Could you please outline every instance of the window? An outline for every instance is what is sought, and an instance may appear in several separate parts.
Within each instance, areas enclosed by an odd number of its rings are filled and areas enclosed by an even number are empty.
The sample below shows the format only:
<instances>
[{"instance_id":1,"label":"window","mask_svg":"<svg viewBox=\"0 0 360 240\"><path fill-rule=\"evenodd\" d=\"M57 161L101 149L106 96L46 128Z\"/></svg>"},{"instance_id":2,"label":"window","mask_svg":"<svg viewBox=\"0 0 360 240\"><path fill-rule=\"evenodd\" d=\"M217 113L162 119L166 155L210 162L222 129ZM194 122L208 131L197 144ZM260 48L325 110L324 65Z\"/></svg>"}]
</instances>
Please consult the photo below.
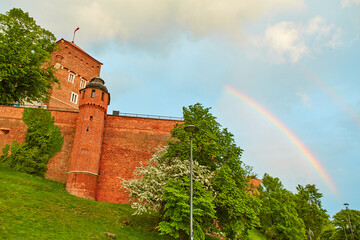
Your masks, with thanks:
<instances>
[{"instance_id":1,"label":"window","mask_svg":"<svg viewBox=\"0 0 360 240\"><path fill-rule=\"evenodd\" d=\"M85 88L86 84L86 81L83 79L81 79L80 84L80 88Z\"/></svg>"},{"instance_id":2,"label":"window","mask_svg":"<svg viewBox=\"0 0 360 240\"><path fill-rule=\"evenodd\" d=\"M95 90L92 90L91 97L92 98L96 97L95 96Z\"/></svg>"},{"instance_id":3,"label":"window","mask_svg":"<svg viewBox=\"0 0 360 240\"><path fill-rule=\"evenodd\" d=\"M90 120L92 121L93 120L93 116L90 116Z\"/></svg>"},{"instance_id":4,"label":"window","mask_svg":"<svg viewBox=\"0 0 360 240\"><path fill-rule=\"evenodd\" d=\"M73 92L71 94L70 102L75 103L76 104L78 100L78 94L77 94Z\"/></svg>"},{"instance_id":5,"label":"window","mask_svg":"<svg viewBox=\"0 0 360 240\"><path fill-rule=\"evenodd\" d=\"M74 74L70 72L68 77L68 81L72 83L74 83L75 74Z\"/></svg>"},{"instance_id":6,"label":"window","mask_svg":"<svg viewBox=\"0 0 360 240\"><path fill-rule=\"evenodd\" d=\"M102 92L101 100L104 101L104 92Z\"/></svg>"}]
</instances>

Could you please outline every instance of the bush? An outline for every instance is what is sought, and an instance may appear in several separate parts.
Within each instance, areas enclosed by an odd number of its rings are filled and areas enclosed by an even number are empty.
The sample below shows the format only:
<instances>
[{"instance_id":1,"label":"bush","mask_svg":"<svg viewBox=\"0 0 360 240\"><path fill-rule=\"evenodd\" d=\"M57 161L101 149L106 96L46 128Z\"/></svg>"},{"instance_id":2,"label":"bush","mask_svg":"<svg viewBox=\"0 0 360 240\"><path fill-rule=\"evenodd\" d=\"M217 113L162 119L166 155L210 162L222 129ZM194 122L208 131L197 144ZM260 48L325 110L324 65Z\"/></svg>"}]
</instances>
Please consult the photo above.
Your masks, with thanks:
<instances>
[{"instance_id":1,"label":"bush","mask_svg":"<svg viewBox=\"0 0 360 240\"><path fill-rule=\"evenodd\" d=\"M47 162L61 150L63 142L63 138L60 133L60 130L54 124L54 120L49 110L36 108L27 108L29 109L24 109L23 118L24 123L28 126L25 142L20 144L15 139L11 146L7 144L3 149L3 154L0 158L0 166L11 168L19 171L44 177L47 170Z\"/></svg>"}]
</instances>

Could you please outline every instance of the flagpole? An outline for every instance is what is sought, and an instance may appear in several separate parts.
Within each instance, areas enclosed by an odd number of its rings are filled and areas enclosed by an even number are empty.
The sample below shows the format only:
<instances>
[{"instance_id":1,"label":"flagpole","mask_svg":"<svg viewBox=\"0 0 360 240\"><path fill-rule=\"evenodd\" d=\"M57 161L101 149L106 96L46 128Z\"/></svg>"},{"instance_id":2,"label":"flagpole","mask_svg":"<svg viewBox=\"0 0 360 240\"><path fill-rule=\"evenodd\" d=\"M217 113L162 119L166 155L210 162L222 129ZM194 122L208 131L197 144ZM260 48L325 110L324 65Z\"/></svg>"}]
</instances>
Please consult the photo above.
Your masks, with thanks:
<instances>
[{"instance_id":1,"label":"flagpole","mask_svg":"<svg viewBox=\"0 0 360 240\"><path fill-rule=\"evenodd\" d=\"M79 27L77 27L74 32L73 37L72 43L74 43L75 34L78 29L79 31Z\"/></svg>"}]
</instances>

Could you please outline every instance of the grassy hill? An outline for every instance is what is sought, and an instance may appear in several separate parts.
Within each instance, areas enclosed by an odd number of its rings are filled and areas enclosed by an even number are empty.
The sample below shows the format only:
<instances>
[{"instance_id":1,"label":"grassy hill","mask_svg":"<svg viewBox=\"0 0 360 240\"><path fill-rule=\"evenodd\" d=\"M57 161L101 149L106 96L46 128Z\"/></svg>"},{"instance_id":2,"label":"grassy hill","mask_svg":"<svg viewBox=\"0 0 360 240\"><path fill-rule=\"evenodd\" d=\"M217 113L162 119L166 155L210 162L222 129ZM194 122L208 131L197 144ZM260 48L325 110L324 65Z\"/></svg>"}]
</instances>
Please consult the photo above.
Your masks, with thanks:
<instances>
[{"instance_id":1,"label":"grassy hill","mask_svg":"<svg viewBox=\"0 0 360 240\"><path fill-rule=\"evenodd\" d=\"M132 215L133 209L128 205L105 203L78 198L67 193L63 184L47 180L42 178L21 173L4 168L0 168L0 239L110 239L105 233L112 233L116 235L116 239L138 240L147 239L145 240L174 239L166 236L161 236L153 230L156 217L151 215L136 216ZM256 232L251 232L252 239L265 239ZM206 239L214 239L209 237Z\"/></svg>"}]
</instances>

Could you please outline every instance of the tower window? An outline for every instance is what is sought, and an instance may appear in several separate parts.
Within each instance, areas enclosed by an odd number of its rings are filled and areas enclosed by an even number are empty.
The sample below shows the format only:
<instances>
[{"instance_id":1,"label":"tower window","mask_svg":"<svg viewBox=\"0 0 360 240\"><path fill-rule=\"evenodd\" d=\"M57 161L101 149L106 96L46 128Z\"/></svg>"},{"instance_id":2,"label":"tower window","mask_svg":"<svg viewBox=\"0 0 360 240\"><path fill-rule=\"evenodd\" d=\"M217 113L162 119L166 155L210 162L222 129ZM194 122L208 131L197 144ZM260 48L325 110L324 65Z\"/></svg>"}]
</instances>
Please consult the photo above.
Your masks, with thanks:
<instances>
[{"instance_id":1,"label":"tower window","mask_svg":"<svg viewBox=\"0 0 360 240\"><path fill-rule=\"evenodd\" d=\"M90 120L92 121L93 120L93 116L90 116Z\"/></svg>"},{"instance_id":2,"label":"tower window","mask_svg":"<svg viewBox=\"0 0 360 240\"><path fill-rule=\"evenodd\" d=\"M68 77L68 81L72 83L74 83L75 76L76 75L70 72Z\"/></svg>"},{"instance_id":3,"label":"tower window","mask_svg":"<svg viewBox=\"0 0 360 240\"><path fill-rule=\"evenodd\" d=\"M87 132L89 132L89 126L87 126L86 131Z\"/></svg>"},{"instance_id":4,"label":"tower window","mask_svg":"<svg viewBox=\"0 0 360 240\"><path fill-rule=\"evenodd\" d=\"M81 79L80 84L80 88L85 88L86 84L86 81L83 79Z\"/></svg>"},{"instance_id":5,"label":"tower window","mask_svg":"<svg viewBox=\"0 0 360 240\"><path fill-rule=\"evenodd\" d=\"M78 98L78 94L77 94L73 92L71 94L70 102L77 104Z\"/></svg>"},{"instance_id":6,"label":"tower window","mask_svg":"<svg viewBox=\"0 0 360 240\"><path fill-rule=\"evenodd\" d=\"M91 97L92 98L96 97L95 96L95 90L92 90Z\"/></svg>"},{"instance_id":7,"label":"tower window","mask_svg":"<svg viewBox=\"0 0 360 240\"><path fill-rule=\"evenodd\" d=\"M102 92L101 100L104 101L104 92Z\"/></svg>"}]
</instances>

